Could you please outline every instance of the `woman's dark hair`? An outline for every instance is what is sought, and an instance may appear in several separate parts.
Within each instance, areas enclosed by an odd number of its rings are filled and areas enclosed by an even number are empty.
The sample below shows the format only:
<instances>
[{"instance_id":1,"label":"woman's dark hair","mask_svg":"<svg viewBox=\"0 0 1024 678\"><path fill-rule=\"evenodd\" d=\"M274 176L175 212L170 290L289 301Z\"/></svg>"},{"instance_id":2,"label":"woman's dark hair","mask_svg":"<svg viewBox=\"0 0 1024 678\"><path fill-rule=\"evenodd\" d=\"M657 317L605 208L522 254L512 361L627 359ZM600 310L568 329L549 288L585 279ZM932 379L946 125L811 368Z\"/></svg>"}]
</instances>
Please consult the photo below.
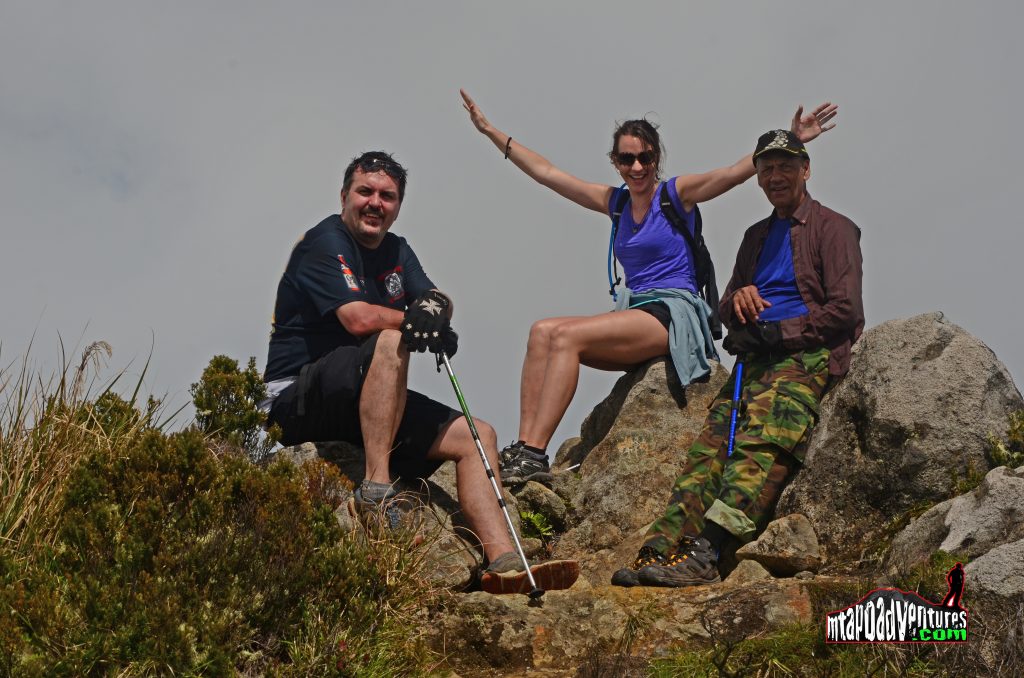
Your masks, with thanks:
<instances>
[{"instance_id":1,"label":"woman's dark hair","mask_svg":"<svg viewBox=\"0 0 1024 678\"><path fill-rule=\"evenodd\" d=\"M661 162L666 153L660 138L657 125L644 118L640 119L627 120L618 124L613 134L613 141L611 150L608 155L614 165L616 163L616 155L618 151L618 142L623 135L637 137L645 146L649 146L656 153L655 170L656 174L660 179L661 173Z\"/></svg>"},{"instance_id":2,"label":"woman's dark hair","mask_svg":"<svg viewBox=\"0 0 1024 678\"><path fill-rule=\"evenodd\" d=\"M404 197L407 177L407 170L393 158L391 154L381 151L371 151L354 158L345 169L342 188L342 192L347 192L351 185L356 167L366 173L383 172L394 180L398 185L399 204Z\"/></svg>"}]
</instances>

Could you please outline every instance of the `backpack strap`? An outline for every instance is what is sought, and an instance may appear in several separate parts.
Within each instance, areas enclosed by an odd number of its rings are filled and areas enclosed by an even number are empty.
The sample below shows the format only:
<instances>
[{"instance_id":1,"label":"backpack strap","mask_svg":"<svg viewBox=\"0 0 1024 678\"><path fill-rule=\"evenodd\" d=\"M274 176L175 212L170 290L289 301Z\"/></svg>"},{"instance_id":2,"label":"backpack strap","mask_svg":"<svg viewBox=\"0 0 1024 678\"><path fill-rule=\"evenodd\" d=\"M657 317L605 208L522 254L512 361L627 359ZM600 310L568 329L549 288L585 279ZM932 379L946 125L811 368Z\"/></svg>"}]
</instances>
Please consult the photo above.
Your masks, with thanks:
<instances>
[{"instance_id":1,"label":"backpack strap","mask_svg":"<svg viewBox=\"0 0 1024 678\"><path fill-rule=\"evenodd\" d=\"M692 235L671 198L669 183L665 181L660 192L659 203L662 212L675 228L684 238L689 246L700 296L706 301L711 309L710 329L713 338L722 339L722 326L718 308L719 298L713 262L702 235L702 219L698 205L694 203L694 229ZM703 273L701 266L706 267L706 280L702 283Z\"/></svg>"},{"instance_id":2,"label":"backpack strap","mask_svg":"<svg viewBox=\"0 0 1024 678\"><path fill-rule=\"evenodd\" d=\"M694 230L692 234L676 209L670 195L669 182L664 182L660 194L660 208L673 226L685 239L693 255L697 250L697 242L702 240L701 231L703 227L698 205L694 203ZM696 266L696 259L694 255L694 263Z\"/></svg>"},{"instance_id":3,"label":"backpack strap","mask_svg":"<svg viewBox=\"0 0 1024 678\"><path fill-rule=\"evenodd\" d=\"M619 188L614 189L613 195L614 199L611 219L612 223L609 242L607 267L609 286L609 294L613 297L613 301L617 301L616 289L622 278L618 275L616 258L614 252L614 242L622 213L631 196L623 183Z\"/></svg>"}]
</instances>

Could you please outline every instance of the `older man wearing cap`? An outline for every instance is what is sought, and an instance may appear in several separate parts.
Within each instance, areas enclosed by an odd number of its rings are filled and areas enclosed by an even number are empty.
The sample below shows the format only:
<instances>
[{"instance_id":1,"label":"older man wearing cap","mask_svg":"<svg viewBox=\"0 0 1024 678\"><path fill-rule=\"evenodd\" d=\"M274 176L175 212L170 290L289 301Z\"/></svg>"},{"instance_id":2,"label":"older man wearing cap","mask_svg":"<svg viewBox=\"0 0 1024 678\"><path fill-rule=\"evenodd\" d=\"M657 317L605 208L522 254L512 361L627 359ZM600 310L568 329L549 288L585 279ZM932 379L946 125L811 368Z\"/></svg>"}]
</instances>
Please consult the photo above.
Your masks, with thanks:
<instances>
[{"instance_id":1,"label":"older man wearing cap","mask_svg":"<svg viewBox=\"0 0 1024 678\"><path fill-rule=\"evenodd\" d=\"M723 346L743 364L736 430L731 455L729 449L729 432L737 369L718 395L678 477L666 513L652 524L635 563L614 573L613 585L687 586L719 582L719 556L752 539L762 530L787 479L801 464L811 430L817 418L819 402L828 385L848 371L851 347L863 330L862 267L858 226L810 197L805 186L810 176L810 162L804 145L787 130L772 130L759 137L753 157L758 183L774 208L771 216L746 229L733 272L720 304L720 314L729 331Z\"/></svg>"}]
</instances>

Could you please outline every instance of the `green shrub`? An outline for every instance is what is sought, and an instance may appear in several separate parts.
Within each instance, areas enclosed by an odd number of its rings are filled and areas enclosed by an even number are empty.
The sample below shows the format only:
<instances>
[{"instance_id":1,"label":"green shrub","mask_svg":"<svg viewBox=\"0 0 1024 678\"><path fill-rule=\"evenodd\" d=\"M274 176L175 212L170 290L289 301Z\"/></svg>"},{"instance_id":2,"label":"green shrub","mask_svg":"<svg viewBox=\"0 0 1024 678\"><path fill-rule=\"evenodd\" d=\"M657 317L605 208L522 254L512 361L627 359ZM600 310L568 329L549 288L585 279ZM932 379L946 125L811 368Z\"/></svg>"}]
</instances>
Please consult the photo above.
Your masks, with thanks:
<instances>
[{"instance_id":1,"label":"green shrub","mask_svg":"<svg viewBox=\"0 0 1024 678\"><path fill-rule=\"evenodd\" d=\"M1009 414L1008 420L1009 426L1007 433L1007 442L1003 443L999 438L991 434L988 438L989 445L986 451L989 460L993 467L1004 466L1011 468L1017 468L1024 465L1024 410Z\"/></svg>"},{"instance_id":2,"label":"green shrub","mask_svg":"<svg viewBox=\"0 0 1024 678\"><path fill-rule=\"evenodd\" d=\"M414 675L426 673L436 657L425 650L412 618L437 594L419 576L421 550L389 539L370 539L342 533L333 514L348 482L332 467L318 460L298 468L284 461L259 468L244 455L215 453L199 428L168 434L152 424L153 403L141 412L128 401L105 392L92 401L47 394L32 414L0 420L0 451L21 451L19 459L31 458L30 468L19 476L21 503L2 497L0 506L22 516L0 542L0 676L158 675ZM10 478L16 455L0 458L0 478ZM64 465L57 475L50 466L57 461ZM48 501L34 504L41 491Z\"/></svg>"},{"instance_id":3,"label":"green shrub","mask_svg":"<svg viewBox=\"0 0 1024 678\"><path fill-rule=\"evenodd\" d=\"M981 470L977 469L972 461L967 461L962 475L955 467L951 467L949 471L950 479L950 488L949 493L950 499L972 491L978 487L984 479L988 468Z\"/></svg>"},{"instance_id":4,"label":"green shrub","mask_svg":"<svg viewBox=\"0 0 1024 678\"><path fill-rule=\"evenodd\" d=\"M262 461L274 446L278 436L273 433L266 435L262 427L267 417L257 406L266 396L266 387L256 367L255 358L251 357L245 370L240 370L238 362L228 356L218 355L213 357L203 372L199 382L192 384L190 391L196 411L196 421L201 431L208 435L215 436L237 447L244 449L253 461Z\"/></svg>"}]
</instances>

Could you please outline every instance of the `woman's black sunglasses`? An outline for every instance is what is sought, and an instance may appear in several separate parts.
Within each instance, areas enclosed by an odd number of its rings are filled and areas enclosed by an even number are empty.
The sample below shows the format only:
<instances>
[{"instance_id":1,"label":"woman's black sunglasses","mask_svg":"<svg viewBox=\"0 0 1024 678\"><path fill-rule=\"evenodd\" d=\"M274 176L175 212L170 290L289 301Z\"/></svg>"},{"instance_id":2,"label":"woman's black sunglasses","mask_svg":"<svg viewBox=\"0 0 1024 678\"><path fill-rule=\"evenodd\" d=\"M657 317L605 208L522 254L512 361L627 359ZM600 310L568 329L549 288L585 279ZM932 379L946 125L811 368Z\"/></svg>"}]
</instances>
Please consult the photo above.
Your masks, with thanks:
<instances>
[{"instance_id":1,"label":"woman's black sunglasses","mask_svg":"<svg viewBox=\"0 0 1024 678\"><path fill-rule=\"evenodd\" d=\"M642 166L647 166L653 164L657 158L656 152L648 150L637 154L621 152L614 155L615 162L619 165L624 166L631 166L638 160Z\"/></svg>"}]
</instances>

